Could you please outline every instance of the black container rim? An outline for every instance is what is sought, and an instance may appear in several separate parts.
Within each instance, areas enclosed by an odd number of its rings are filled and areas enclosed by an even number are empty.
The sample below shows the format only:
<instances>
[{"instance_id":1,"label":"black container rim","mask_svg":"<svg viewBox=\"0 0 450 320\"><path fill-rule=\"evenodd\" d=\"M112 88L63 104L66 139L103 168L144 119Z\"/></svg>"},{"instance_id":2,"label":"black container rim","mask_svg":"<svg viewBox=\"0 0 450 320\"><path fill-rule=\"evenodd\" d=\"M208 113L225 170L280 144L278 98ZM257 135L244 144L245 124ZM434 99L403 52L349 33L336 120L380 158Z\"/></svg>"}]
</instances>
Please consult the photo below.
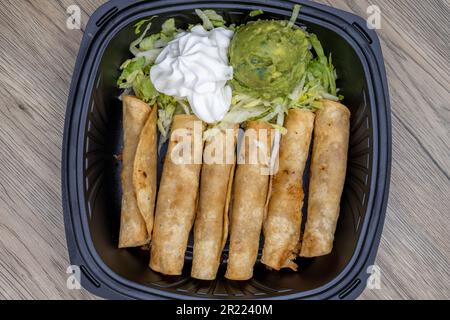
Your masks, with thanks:
<instances>
[{"instance_id":1,"label":"black container rim","mask_svg":"<svg viewBox=\"0 0 450 320\"><path fill-rule=\"evenodd\" d=\"M217 299L217 297L187 296L180 293L166 292L130 281L118 275L104 264L94 247L89 230L87 209L84 205L85 188L83 172L83 156L85 145L86 118L90 108L89 102L100 60L108 44L117 33L132 22L158 13L208 8L234 9L238 8L248 10L261 9L268 12L289 17L294 3L303 5L299 20L322 26L340 35L351 45L360 59L365 72L370 94L374 131L379 134L373 136L373 164L369 198L359 240L354 253L348 264L339 275L327 284L313 290L268 298L273 299L354 299L364 290L368 276L366 268L373 263L379 244L386 211L389 190L391 159L391 130L390 107L385 68L382 57L381 48L376 32L367 28L365 20L353 14L309 1L282 1L242 0L238 2L228 0L212 1L201 0L193 1L148 1L134 0L128 1L112 0L102 6L92 15L86 28L75 67L67 105L62 156L62 193L66 235L71 263L82 266L81 270L86 279L83 284L89 291L106 298L129 298L133 299L150 298L202 299L206 298Z\"/></svg>"}]
</instances>

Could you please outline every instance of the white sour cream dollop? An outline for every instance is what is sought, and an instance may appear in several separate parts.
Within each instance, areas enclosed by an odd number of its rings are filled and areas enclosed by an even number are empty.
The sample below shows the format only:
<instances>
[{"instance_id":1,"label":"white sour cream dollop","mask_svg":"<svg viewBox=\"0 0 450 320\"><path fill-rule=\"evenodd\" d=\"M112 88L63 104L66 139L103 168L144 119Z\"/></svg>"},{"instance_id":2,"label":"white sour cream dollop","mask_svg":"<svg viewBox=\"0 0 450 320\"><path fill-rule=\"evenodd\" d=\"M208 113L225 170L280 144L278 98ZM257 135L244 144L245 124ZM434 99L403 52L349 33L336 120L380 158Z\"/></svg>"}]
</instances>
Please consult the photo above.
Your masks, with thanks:
<instances>
[{"instance_id":1,"label":"white sour cream dollop","mask_svg":"<svg viewBox=\"0 0 450 320\"><path fill-rule=\"evenodd\" d=\"M232 92L231 87L226 83L233 78L233 68L229 65L228 56L228 48L234 32L223 28L216 28L208 32L201 26L196 26L189 32L184 32L180 34L164 48L157 58L155 64L151 69L150 74L152 83L159 92L182 99L186 98L196 116L207 123L212 123L222 120L229 109L231 104Z\"/></svg>"}]
</instances>

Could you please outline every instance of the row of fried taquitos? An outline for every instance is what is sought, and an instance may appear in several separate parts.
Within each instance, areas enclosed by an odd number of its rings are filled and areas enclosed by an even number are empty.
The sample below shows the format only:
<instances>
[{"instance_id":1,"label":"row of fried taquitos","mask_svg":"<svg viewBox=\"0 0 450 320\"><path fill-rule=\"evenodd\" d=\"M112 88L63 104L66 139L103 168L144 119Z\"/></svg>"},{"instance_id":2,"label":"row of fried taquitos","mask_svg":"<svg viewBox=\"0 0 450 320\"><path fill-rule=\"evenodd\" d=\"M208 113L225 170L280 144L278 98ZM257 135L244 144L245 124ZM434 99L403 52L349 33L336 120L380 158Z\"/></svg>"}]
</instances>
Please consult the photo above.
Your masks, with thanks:
<instances>
[{"instance_id":1,"label":"row of fried taquitos","mask_svg":"<svg viewBox=\"0 0 450 320\"><path fill-rule=\"evenodd\" d=\"M346 172L350 113L344 105L324 100L324 108L315 114L306 110L290 110L285 122L288 133L281 138L278 172L273 176L261 174L267 164L238 164L236 172L234 163L216 164L175 164L170 157L166 156L155 208L156 192L156 110L134 97L124 97L124 140L122 182L123 193L119 244L120 248L142 246L151 243L150 267L157 272L169 275L179 275L182 271L189 234L194 223L194 254L191 276L203 280L213 280L216 276L224 246L228 236L228 213L231 199L232 207L230 215L230 245L226 277L233 280L246 280L251 278L258 251L260 234L263 228L265 240L261 262L273 269L290 268L296 270L297 266L293 261L297 256L314 257L329 254L332 249L340 202ZM303 199L302 179L314 129L314 141L311 168L308 205L308 217L303 237L300 242ZM176 115L172 125L172 133L182 128L193 131L196 117L187 115ZM270 153L272 138L245 134L243 141L250 144L268 143L263 149ZM251 121L246 127L270 136L270 125ZM168 156L180 141L172 134L168 147ZM248 158L249 147L241 148L239 157ZM230 139L225 134L221 133L205 144L214 143L214 139Z\"/></svg>"}]
</instances>

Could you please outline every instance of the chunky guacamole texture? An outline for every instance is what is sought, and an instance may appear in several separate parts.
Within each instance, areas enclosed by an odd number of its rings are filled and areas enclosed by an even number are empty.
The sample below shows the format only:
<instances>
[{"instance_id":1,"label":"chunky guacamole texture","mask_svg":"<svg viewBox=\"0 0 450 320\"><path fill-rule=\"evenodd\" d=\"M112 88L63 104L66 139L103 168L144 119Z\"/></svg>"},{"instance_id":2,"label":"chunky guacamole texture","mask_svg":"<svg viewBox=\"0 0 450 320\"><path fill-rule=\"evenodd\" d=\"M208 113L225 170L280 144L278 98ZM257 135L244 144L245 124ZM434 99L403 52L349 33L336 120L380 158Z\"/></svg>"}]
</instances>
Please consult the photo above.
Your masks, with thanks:
<instances>
[{"instance_id":1,"label":"chunky guacamole texture","mask_svg":"<svg viewBox=\"0 0 450 320\"><path fill-rule=\"evenodd\" d=\"M277 98L283 98L291 94L304 75L307 67L313 57L309 47L309 43L306 32L297 27L289 27L287 21L264 20L250 22L238 27L230 46L230 62L234 69L234 78L231 83L235 91L266 100L271 100Z\"/></svg>"}]
</instances>

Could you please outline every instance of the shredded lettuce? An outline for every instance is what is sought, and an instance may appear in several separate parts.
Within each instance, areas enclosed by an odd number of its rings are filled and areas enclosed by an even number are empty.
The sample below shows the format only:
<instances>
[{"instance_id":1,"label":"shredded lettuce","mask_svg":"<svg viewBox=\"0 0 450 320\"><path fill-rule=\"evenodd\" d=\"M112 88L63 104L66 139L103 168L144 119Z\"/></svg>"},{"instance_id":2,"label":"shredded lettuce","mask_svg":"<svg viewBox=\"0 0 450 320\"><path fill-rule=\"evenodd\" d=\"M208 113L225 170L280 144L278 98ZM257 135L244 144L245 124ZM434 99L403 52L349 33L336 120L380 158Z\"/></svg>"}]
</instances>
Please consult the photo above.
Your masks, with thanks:
<instances>
[{"instance_id":1,"label":"shredded lettuce","mask_svg":"<svg viewBox=\"0 0 450 320\"><path fill-rule=\"evenodd\" d=\"M191 114L190 107L188 104L187 100L183 99L175 98L176 101L183 111L184 113L188 115Z\"/></svg>"},{"instance_id":2,"label":"shredded lettuce","mask_svg":"<svg viewBox=\"0 0 450 320\"><path fill-rule=\"evenodd\" d=\"M153 84L148 76L144 75L144 73L140 73L136 78L133 84L133 91L135 92L136 96L142 97L143 101L150 104L151 105L155 104L157 98L159 94L153 85Z\"/></svg>"},{"instance_id":3,"label":"shredded lettuce","mask_svg":"<svg viewBox=\"0 0 450 320\"><path fill-rule=\"evenodd\" d=\"M143 40L150 29L152 24L151 21L154 17L153 17L149 19L144 21L144 22L141 26L140 24L142 21L138 23L135 32L139 30L139 32L141 28L148 20L148 23L146 27L140 36L130 44L129 49L131 53L135 56L141 51L138 47L139 45Z\"/></svg>"},{"instance_id":4,"label":"shredded lettuce","mask_svg":"<svg viewBox=\"0 0 450 320\"><path fill-rule=\"evenodd\" d=\"M196 13L203 22L203 27L207 30L212 30L214 27L211 21L204 11L200 10L201 9L196 9L195 11Z\"/></svg>"},{"instance_id":5,"label":"shredded lettuce","mask_svg":"<svg viewBox=\"0 0 450 320\"><path fill-rule=\"evenodd\" d=\"M172 123L172 120L178 105L177 101L174 98L164 94L159 94L157 98L158 110L158 116L157 125L160 132L161 136L159 143L159 148L166 142L169 136L170 127Z\"/></svg>"},{"instance_id":6,"label":"shredded lettuce","mask_svg":"<svg viewBox=\"0 0 450 320\"><path fill-rule=\"evenodd\" d=\"M224 27L226 26L226 22L222 16L218 14L213 10L204 10L196 9L195 12L203 22L202 24L205 29L207 30L211 30L218 27Z\"/></svg>"},{"instance_id":7,"label":"shredded lettuce","mask_svg":"<svg viewBox=\"0 0 450 320\"><path fill-rule=\"evenodd\" d=\"M147 51L152 49L155 48L155 44L160 38L160 34L154 34L150 36L143 39L139 44L139 50L142 51Z\"/></svg>"},{"instance_id":8,"label":"shredded lettuce","mask_svg":"<svg viewBox=\"0 0 450 320\"><path fill-rule=\"evenodd\" d=\"M295 6L294 4L292 15L289 22L287 26L290 28L292 28L294 26L297 19L299 15L301 9L301 5L296 4Z\"/></svg>"},{"instance_id":9,"label":"shredded lettuce","mask_svg":"<svg viewBox=\"0 0 450 320\"><path fill-rule=\"evenodd\" d=\"M258 10L254 10L249 13L250 18L251 17L254 17L264 14L264 11L260 9Z\"/></svg>"},{"instance_id":10,"label":"shredded lettuce","mask_svg":"<svg viewBox=\"0 0 450 320\"><path fill-rule=\"evenodd\" d=\"M137 76L142 73L146 62L144 57L138 57L126 60L120 68L123 71L119 78L117 83L120 89L124 89L131 88Z\"/></svg>"},{"instance_id":11,"label":"shredded lettuce","mask_svg":"<svg viewBox=\"0 0 450 320\"><path fill-rule=\"evenodd\" d=\"M322 45L315 34L309 34L309 39L312 48L316 54L317 57L309 62L305 74L298 86L297 86L289 97L292 108L306 108L314 111L322 108L322 99L326 99L336 101L342 100L343 96L337 96L336 80L337 76L336 71L333 65L331 54L328 59L325 55Z\"/></svg>"},{"instance_id":12,"label":"shredded lettuce","mask_svg":"<svg viewBox=\"0 0 450 320\"><path fill-rule=\"evenodd\" d=\"M140 21L134 25L135 29L135 34L137 35L141 33L141 29L144 24L148 22L150 22L153 17L150 19L144 19Z\"/></svg>"},{"instance_id":13,"label":"shredded lettuce","mask_svg":"<svg viewBox=\"0 0 450 320\"><path fill-rule=\"evenodd\" d=\"M280 101L281 102L278 102L274 101L274 107L272 107L270 113L269 113L265 116L263 118L257 119L258 121L265 122L274 122L271 120L275 120L277 122L274 125L280 128L283 126L284 122L284 116L288 111L288 110L285 103Z\"/></svg>"},{"instance_id":14,"label":"shredded lettuce","mask_svg":"<svg viewBox=\"0 0 450 320\"><path fill-rule=\"evenodd\" d=\"M232 107L230 111L229 111L221 122L221 123L226 124L239 124L247 121L254 120L258 119L258 118L262 117L270 111L270 109L266 107L262 106L258 106L256 107L250 108L236 107Z\"/></svg>"},{"instance_id":15,"label":"shredded lettuce","mask_svg":"<svg viewBox=\"0 0 450 320\"><path fill-rule=\"evenodd\" d=\"M166 37L173 38L177 31L174 18L172 18L167 20L163 23L163 24L161 28L161 35Z\"/></svg>"},{"instance_id":16,"label":"shredded lettuce","mask_svg":"<svg viewBox=\"0 0 450 320\"><path fill-rule=\"evenodd\" d=\"M311 62L307 70L312 73L315 77L321 80L321 83L325 90L331 94L331 95L336 96L336 72L332 63L331 53L329 59L325 56L323 48L320 42L315 34L310 34L309 39L313 48L317 55L317 58Z\"/></svg>"},{"instance_id":17,"label":"shredded lettuce","mask_svg":"<svg viewBox=\"0 0 450 320\"><path fill-rule=\"evenodd\" d=\"M279 114L279 110L274 110L271 102L265 101L260 99L256 99L250 96L242 94L234 94L232 98L232 106L230 110L221 121L215 127L222 128L228 127L231 124L240 124L249 121L257 121L268 122L273 119Z\"/></svg>"}]
</instances>

